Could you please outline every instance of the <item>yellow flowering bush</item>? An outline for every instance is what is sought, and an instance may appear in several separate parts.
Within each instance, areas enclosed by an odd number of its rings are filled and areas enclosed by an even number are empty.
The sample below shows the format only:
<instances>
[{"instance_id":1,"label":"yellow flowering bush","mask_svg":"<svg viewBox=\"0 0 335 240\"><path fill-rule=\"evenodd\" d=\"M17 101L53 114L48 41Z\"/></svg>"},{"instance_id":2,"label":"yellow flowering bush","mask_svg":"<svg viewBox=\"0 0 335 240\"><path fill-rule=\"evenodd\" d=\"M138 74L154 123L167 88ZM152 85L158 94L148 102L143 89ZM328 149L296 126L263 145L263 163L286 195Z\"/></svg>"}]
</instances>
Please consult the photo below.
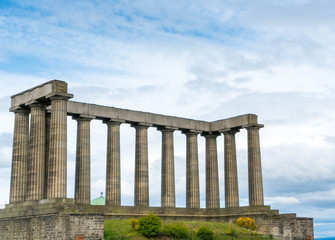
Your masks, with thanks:
<instances>
[{"instance_id":1,"label":"yellow flowering bush","mask_svg":"<svg viewBox=\"0 0 335 240\"><path fill-rule=\"evenodd\" d=\"M133 229L137 231L139 228L139 223L137 219L133 218L132 217L129 221L129 222Z\"/></svg>"},{"instance_id":2,"label":"yellow flowering bush","mask_svg":"<svg viewBox=\"0 0 335 240\"><path fill-rule=\"evenodd\" d=\"M246 217L241 217L237 219L235 223L240 226L244 227L248 229L255 230L257 229L257 225L256 225L254 220L250 218Z\"/></svg>"}]
</instances>

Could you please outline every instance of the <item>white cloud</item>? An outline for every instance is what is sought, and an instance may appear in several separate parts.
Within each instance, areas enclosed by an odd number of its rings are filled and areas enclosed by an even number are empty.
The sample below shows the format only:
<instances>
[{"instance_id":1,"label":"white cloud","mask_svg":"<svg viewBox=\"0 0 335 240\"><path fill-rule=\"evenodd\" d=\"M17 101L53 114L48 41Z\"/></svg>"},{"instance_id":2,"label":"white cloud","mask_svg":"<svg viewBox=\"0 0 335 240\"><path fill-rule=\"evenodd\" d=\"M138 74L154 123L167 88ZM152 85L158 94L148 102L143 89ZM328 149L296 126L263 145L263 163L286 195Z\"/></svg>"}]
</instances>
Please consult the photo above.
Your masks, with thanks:
<instances>
[{"instance_id":1,"label":"white cloud","mask_svg":"<svg viewBox=\"0 0 335 240\"><path fill-rule=\"evenodd\" d=\"M268 197L265 202L266 205L271 205L275 203L280 204L291 204L289 205L299 204L300 202L297 198L293 197L284 197L278 196L280 197Z\"/></svg>"},{"instance_id":2,"label":"white cloud","mask_svg":"<svg viewBox=\"0 0 335 240\"><path fill-rule=\"evenodd\" d=\"M331 1L310 1L306 0L284 1L186 1L159 3L147 0L136 2L63 1L45 2L33 0L13 2L12 9L0 9L0 123L0 136L12 135L14 114L7 111L10 105L9 96L52 79L58 79L67 81L74 100L131 109L205 120L215 120L247 113L256 113L265 128L260 131L261 137L265 200L284 212L298 212L299 216L308 216L320 220L333 219L334 209L330 204L334 200L335 168L333 157L335 153L334 116L334 43L335 39L333 5ZM104 191L106 147L106 127L99 121L92 121L92 196L97 197ZM122 204L129 205L133 204L134 166L134 129L123 123L121 127L122 187ZM150 201L155 205L159 205L160 186L156 185L160 177L160 133L150 129ZM177 206L185 206L185 135L175 132ZM247 174L246 131L242 130L237 136L240 199L241 205L248 205ZM8 179L12 147L7 143L0 146L1 158L5 178L1 179L1 185L0 204L8 200L9 184ZM75 121L69 119L69 139L68 196L73 197L76 127ZM200 185L202 206L204 205L204 140L199 136ZM223 184L223 137L218 139L219 151L220 183Z\"/></svg>"}]
</instances>

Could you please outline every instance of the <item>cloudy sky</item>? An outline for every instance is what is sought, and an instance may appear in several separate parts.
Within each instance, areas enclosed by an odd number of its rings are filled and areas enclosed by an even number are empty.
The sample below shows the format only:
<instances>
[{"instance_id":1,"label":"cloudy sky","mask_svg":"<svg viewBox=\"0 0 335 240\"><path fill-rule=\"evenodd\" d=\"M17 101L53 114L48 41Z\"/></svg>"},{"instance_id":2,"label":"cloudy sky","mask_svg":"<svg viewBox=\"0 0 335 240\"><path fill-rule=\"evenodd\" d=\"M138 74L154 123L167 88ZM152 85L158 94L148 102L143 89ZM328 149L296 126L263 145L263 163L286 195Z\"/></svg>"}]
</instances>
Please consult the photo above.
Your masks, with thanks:
<instances>
[{"instance_id":1,"label":"cloudy sky","mask_svg":"<svg viewBox=\"0 0 335 240\"><path fill-rule=\"evenodd\" d=\"M52 79L59 79L68 82L69 92L74 94L73 100L202 120L211 121L248 113L259 115L259 122L266 126L260 131L265 202L282 213L296 212L300 217L314 217L316 237L335 236L335 67L335 2L330 0L277 0L165 1L106 1L84 0L78 1L0 0L0 205L8 203L13 123L13 114L8 112L12 95ZM122 205L133 205L135 129L124 123L121 127L122 187ZM92 198L97 197L105 190L106 126L99 121L92 121ZM160 184L161 133L154 129L149 129L149 150L150 206L160 206ZM177 206L185 207L185 136L177 131L175 135L175 146ZM237 134L237 144L240 205L248 205L246 131ZM76 123L68 118L68 197L74 197L74 168L76 137ZM201 203L205 207L204 156L204 139L199 136L199 154L201 181ZM223 137L218 138L221 206L224 207L223 170Z\"/></svg>"}]
</instances>

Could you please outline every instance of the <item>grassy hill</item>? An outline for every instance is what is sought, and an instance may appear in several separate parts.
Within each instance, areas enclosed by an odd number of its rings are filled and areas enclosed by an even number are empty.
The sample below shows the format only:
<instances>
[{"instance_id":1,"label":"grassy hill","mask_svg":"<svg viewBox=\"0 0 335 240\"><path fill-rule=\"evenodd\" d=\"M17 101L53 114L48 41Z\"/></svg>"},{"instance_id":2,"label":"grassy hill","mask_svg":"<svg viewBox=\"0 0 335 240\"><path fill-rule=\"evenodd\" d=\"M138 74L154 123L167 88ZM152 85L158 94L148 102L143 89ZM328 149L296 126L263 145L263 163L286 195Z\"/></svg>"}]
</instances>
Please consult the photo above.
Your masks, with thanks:
<instances>
[{"instance_id":1,"label":"grassy hill","mask_svg":"<svg viewBox=\"0 0 335 240\"><path fill-rule=\"evenodd\" d=\"M231 223L203 222L193 221L182 221L189 229L191 235L191 239L201 239L196 236L197 229L201 226L205 226L213 230L215 239L221 239L230 240L234 239L247 240L269 240L273 237L260 234L256 232L240 227L235 224ZM116 239L134 239L141 240L148 239L143 236L139 232L134 230L130 225L128 220L105 220L105 240ZM237 238L227 234L226 232L228 228L236 230ZM170 239L162 234L153 239ZM162 225L172 223L172 221L162 221Z\"/></svg>"}]
</instances>

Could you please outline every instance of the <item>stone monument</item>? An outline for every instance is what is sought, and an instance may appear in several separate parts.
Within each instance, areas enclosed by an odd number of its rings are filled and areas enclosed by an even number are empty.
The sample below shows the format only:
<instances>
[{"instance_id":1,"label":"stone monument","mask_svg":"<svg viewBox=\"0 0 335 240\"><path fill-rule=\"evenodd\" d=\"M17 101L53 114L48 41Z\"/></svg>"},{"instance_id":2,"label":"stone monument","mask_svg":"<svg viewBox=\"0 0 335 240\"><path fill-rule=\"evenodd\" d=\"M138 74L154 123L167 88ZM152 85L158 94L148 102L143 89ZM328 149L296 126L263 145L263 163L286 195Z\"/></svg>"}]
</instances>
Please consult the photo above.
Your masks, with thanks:
<instances>
[{"instance_id":1,"label":"stone monument","mask_svg":"<svg viewBox=\"0 0 335 240\"><path fill-rule=\"evenodd\" d=\"M263 125L258 123L257 115L248 114L211 122L202 121L129 110L92 104L69 101L74 96L68 92L66 81L53 80L12 96L10 110L15 116L10 193L10 200L5 209L0 210L0 239L74 239L79 236L89 239L103 239L103 219L115 219L137 217L153 212L163 219L177 219L211 221L219 222L236 220L239 216L247 216L255 219L260 231L281 239L313 239L313 218L299 218L294 214L279 214L278 210L272 210L264 204L259 132ZM106 206L90 206L90 123L94 119L107 125L106 192ZM134 206L121 206L120 163L120 124L129 124L136 129L135 163ZM148 163L148 128L156 128L162 133L161 184L161 207L149 207ZM181 131L186 137L186 208L175 208L174 144L173 131ZM249 206L240 208L239 201L236 156L235 135L244 128L247 132L248 139L248 172ZM74 199L66 198L67 146L67 119L69 115L77 122L77 143ZM204 137L206 144L206 208L200 208L199 186L198 137ZM225 208L220 208L219 190L224 186L219 186L217 138L224 136L224 174Z\"/></svg>"}]
</instances>

